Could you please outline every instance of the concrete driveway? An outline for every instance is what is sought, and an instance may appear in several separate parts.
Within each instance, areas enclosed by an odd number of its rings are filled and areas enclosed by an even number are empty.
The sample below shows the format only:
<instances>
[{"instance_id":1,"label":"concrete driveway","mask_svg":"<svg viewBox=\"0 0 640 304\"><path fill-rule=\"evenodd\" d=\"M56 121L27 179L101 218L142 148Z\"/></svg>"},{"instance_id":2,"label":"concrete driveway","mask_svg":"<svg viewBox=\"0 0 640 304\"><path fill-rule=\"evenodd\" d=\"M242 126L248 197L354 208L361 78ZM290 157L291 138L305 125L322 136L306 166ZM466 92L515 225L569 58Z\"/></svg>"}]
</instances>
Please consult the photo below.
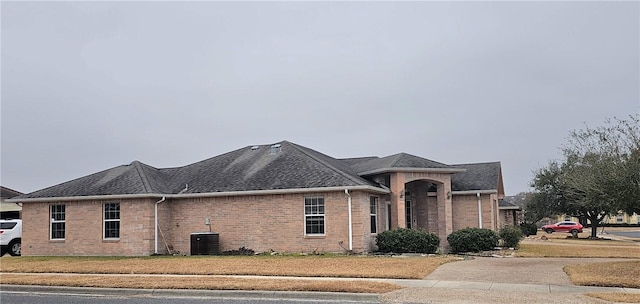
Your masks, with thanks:
<instances>
[{"instance_id":1,"label":"concrete driveway","mask_svg":"<svg viewBox=\"0 0 640 304\"><path fill-rule=\"evenodd\" d=\"M387 303L514 303L605 303L609 303L582 295L587 291L607 291L601 288L573 286L563 269L565 265L625 260L624 259L584 258L503 258L475 257L471 259L445 264L426 277L425 281L440 282L429 288L419 287L407 288L383 295L382 300Z\"/></svg>"},{"instance_id":2,"label":"concrete driveway","mask_svg":"<svg viewBox=\"0 0 640 304\"><path fill-rule=\"evenodd\" d=\"M475 257L475 258L458 262L445 264L441 266L424 279L435 280L458 281L493 282L498 283L533 284L572 285L568 276L563 270L564 265L612 261L616 259L580 258L505 258Z\"/></svg>"}]
</instances>

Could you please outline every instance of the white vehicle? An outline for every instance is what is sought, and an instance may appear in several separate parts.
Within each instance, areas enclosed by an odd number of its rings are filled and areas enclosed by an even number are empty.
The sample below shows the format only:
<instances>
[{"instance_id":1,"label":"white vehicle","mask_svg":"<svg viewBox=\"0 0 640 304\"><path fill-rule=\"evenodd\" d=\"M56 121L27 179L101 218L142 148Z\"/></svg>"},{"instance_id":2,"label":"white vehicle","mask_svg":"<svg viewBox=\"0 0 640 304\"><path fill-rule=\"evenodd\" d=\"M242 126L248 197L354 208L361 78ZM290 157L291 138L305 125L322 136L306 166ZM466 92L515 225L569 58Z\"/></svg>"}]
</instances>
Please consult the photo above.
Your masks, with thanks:
<instances>
[{"instance_id":1,"label":"white vehicle","mask_svg":"<svg viewBox=\"0 0 640 304\"><path fill-rule=\"evenodd\" d=\"M21 256L21 240L22 224L22 220L18 219L13 219L11 220L0 220L0 256L1 256L8 252L12 256Z\"/></svg>"}]
</instances>

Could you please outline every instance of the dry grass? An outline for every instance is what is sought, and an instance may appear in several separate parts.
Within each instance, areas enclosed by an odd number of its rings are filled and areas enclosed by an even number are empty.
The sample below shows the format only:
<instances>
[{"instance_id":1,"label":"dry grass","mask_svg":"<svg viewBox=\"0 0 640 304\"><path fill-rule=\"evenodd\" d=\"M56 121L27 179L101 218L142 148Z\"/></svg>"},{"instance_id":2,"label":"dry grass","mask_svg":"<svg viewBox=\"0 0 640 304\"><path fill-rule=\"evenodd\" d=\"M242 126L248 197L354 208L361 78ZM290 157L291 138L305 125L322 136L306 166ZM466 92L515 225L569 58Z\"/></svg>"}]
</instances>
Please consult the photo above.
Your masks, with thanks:
<instances>
[{"instance_id":1,"label":"dry grass","mask_svg":"<svg viewBox=\"0 0 640 304\"><path fill-rule=\"evenodd\" d=\"M194 289L217 290L252 290L275 291L313 291L336 292L367 293L384 293L403 288L390 283L364 281L360 280L314 280L268 279L234 278L209 277L205 276L193 277L183 276L174 276L169 279L159 276L108 275L70 275L32 274L28 275L20 274L1 274L0 279L1 284L36 285L85 287L120 288L165 289Z\"/></svg>"},{"instance_id":2,"label":"dry grass","mask_svg":"<svg viewBox=\"0 0 640 304\"><path fill-rule=\"evenodd\" d=\"M442 264L455 260L455 258L443 256L398 258L384 257L328 256L262 256L240 257L219 256L201 257L162 257L4 257L0 258L0 270L5 273L72 273L95 274L146 274L219 275L252 275L275 276L373 278L417 279L422 279Z\"/></svg>"},{"instance_id":3,"label":"dry grass","mask_svg":"<svg viewBox=\"0 0 640 304\"><path fill-rule=\"evenodd\" d=\"M545 242L522 242L519 249L516 254L519 257L570 257L583 258L587 257L610 258L640 258L640 248L637 244L613 241L587 240L582 239L574 240L565 239L554 242L550 240Z\"/></svg>"},{"instance_id":4,"label":"dry grass","mask_svg":"<svg viewBox=\"0 0 640 304\"><path fill-rule=\"evenodd\" d=\"M608 286L615 287L640 288L640 261L624 261L622 262L613 262L593 263L573 265L568 265L564 267L564 271L569 275L570 279L574 284L586 286Z\"/></svg>"},{"instance_id":5,"label":"dry grass","mask_svg":"<svg viewBox=\"0 0 640 304\"><path fill-rule=\"evenodd\" d=\"M609 302L626 303L640 303L640 294L622 293L586 293L586 295L592 297L604 300Z\"/></svg>"}]
</instances>

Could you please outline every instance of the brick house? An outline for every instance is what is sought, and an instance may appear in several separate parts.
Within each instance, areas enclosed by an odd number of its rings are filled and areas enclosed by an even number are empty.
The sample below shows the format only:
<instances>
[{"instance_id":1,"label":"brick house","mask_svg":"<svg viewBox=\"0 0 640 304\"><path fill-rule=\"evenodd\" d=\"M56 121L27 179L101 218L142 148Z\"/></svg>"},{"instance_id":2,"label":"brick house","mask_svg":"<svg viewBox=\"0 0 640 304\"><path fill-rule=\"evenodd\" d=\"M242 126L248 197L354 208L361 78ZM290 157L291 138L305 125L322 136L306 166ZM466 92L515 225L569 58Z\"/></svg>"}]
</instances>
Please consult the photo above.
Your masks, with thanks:
<instances>
[{"instance_id":1,"label":"brick house","mask_svg":"<svg viewBox=\"0 0 640 304\"><path fill-rule=\"evenodd\" d=\"M53 255L143 255L175 253L190 254L191 233L212 231L218 233L220 251L248 247L258 252L271 250L283 252L341 252L345 250L368 252L375 250L375 236L378 232L399 227L428 230L441 238L441 245L446 251L446 237L455 230L467 227L479 227L497 229L500 225L498 201L504 197L500 162L448 165L404 153L383 157L338 159L284 140L278 144L249 146L183 167L158 169L137 161L83 177L11 199L22 204L23 232L22 254L26 256Z\"/></svg>"}]
</instances>

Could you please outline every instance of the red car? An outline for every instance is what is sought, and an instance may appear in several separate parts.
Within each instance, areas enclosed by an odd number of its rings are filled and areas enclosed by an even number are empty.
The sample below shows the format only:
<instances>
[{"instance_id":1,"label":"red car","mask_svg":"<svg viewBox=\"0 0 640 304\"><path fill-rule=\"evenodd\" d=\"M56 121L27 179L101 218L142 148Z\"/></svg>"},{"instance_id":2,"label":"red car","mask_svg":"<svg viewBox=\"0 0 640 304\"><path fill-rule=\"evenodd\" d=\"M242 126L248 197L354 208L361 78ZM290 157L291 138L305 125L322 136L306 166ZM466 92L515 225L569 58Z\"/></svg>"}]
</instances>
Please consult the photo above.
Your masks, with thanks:
<instances>
[{"instance_id":1,"label":"red car","mask_svg":"<svg viewBox=\"0 0 640 304\"><path fill-rule=\"evenodd\" d=\"M559 232L566 232L574 234L583 232L583 226L579 223L568 221L564 221L553 224L545 225L541 227L542 230L548 233Z\"/></svg>"}]
</instances>

